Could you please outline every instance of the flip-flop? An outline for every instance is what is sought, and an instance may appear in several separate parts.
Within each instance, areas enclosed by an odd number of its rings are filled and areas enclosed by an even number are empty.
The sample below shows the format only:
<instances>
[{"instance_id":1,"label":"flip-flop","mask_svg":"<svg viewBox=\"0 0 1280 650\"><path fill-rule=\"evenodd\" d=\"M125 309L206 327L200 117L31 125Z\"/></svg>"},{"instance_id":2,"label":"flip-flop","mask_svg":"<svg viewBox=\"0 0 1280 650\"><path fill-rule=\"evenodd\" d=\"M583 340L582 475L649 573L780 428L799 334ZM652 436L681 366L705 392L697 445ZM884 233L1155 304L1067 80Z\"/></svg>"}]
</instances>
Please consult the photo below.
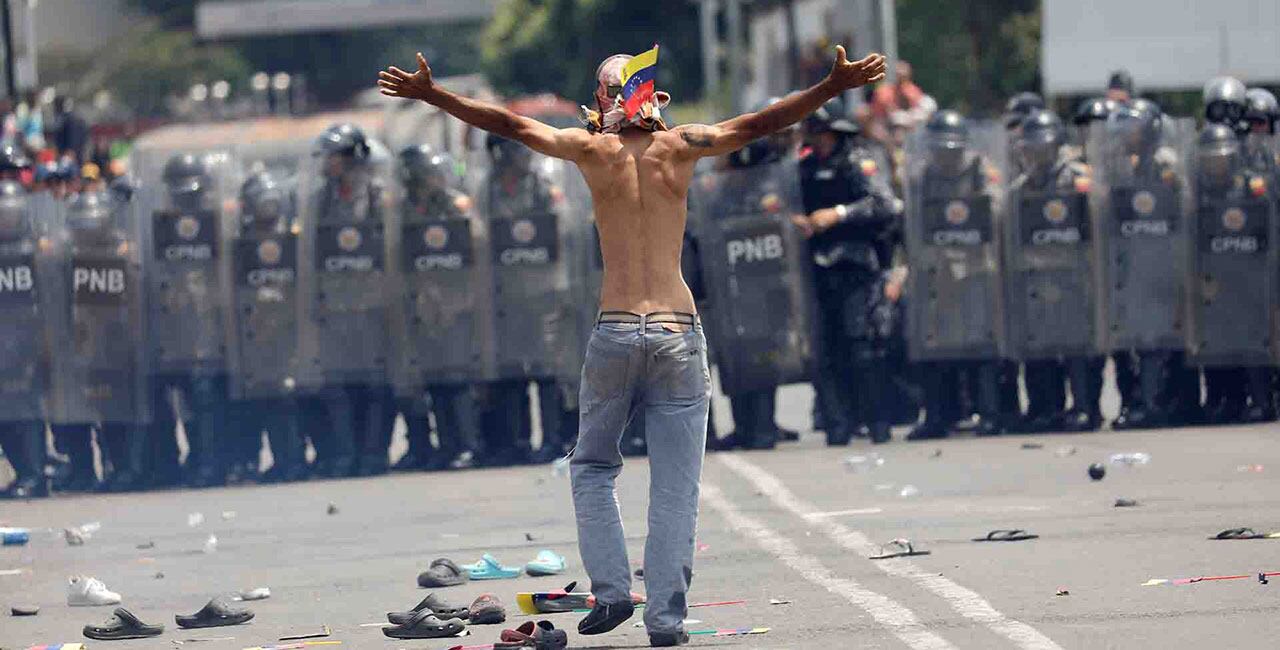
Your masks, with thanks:
<instances>
[{"instance_id":1,"label":"flip-flop","mask_svg":"<svg viewBox=\"0 0 1280 650\"><path fill-rule=\"evenodd\" d=\"M874 560L916 556L930 555L932 551L915 549L911 541L904 538L900 538L889 541L881 547L879 554L868 557Z\"/></svg>"},{"instance_id":2,"label":"flip-flop","mask_svg":"<svg viewBox=\"0 0 1280 650\"><path fill-rule=\"evenodd\" d=\"M1208 539L1213 540L1235 540L1258 539L1273 539L1280 538L1280 533L1271 533L1267 534L1259 533L1248 527L1227 529Z\"/></svg>"},{"instance_id":3,"label":"flip-flop","mask_svg":"<svg viewBox=\"0 0 1280 650\"><path fill-rule=\"evenodd\" d=\"M88 638L98 640L114 640L148 638L158 636L164 632L164 625L150 625L143 622L125 608L116 608L110 618L100 625L84 625L83 634Z\"/></svg>"},{"instance_id":4,"label":"flip-flop","mask_svg":"<svg viewBox=\"0 0 1280 650\"><path fill-rule=\"evenodd\" d=\"M467 582L470 578L469 574L451 560L444 558L439 558L432 562L428 570L419 574L417 580L420 587L427 588L436 588L459 585Z\"/></svg>"},{"instance_id":5,"label":"flip-flop","mask_svg":"<svg viewBox=\"0 0 1280 650\"><path fill-rule=\"evenodd\" d=\"M531 621L526 622L514 630L503 630L500 636L500 642L494 644L494 649L534 648L538 650L565 650L568 640L566 631L556 629L550 621L542 620L535 623Z\"/></svg>"},{"instance_id":6,"label":"flip-flop","mask_svg":"<svg viewBox=\"0 0 1280 650\"><path fill-rule=\"evenodd\" d=\"M382 631L387 637L401 639L427 639L453 637L462 633L465 629L465 623L460 619L455 618L446 620L442 620L434 615L429 609L424 609L415 614L413 618L400 625L383 627Z\"/></svg>"},{"instance_id":7,"label":"flip-flop","mask_svg":"<svg viewBox=\"0 0 1280 650\"><path fill-rule=\"evenodd\" d=\"M577 582L571 582L562 589L546 592L526 592L518 593L516 598L518 606L522 613L530 615L571 612L583 609L590 609L594 604L594 597L588 592L576 592Z\"/></svg>"},{"instance_id":8,"label":"flip-flop","mask_svg":"<svg viewBox=\"0 0 1280 650\"><path fill-rule=\"evenodd\" d=\"M434 593L430 593L409 611L387 612L387 618L390 623L397 625L402 625L410 621L420 612L428 609L438 617L445 620L455 618L466 620L469 616L469 607L461 607L448 604L445 600Z\"/></svg>"},{"instance_id":9,"label":"flip-flop","mask_svg":"<svg viewBox=\"0 0 1280 650\"><path fill-rule=\"evenodd\" d=\"M977 538L973 538L972 541L979 542L1008 542L1029 540L1039 538L1039 535L1029 533L1022 529L1000 529L989 532L986 537Z\"/></svg>"},{"instance_id":10,"label":"flip-flop","mask_svg":"<svg viewBox=\"0 0 1280 650\"><path fill-rule=\"evenodd\" d=\"M175 615L175 622L180 628L189 629L228 626L242 624L254 618L254 613L247 609L239 609L231 608L222 598L215 598L207 603L202 609L189 616Z\"/></svg>"},{"instance_id":11,"label":"flip-flop","mask_svg":"<svg viewBox=\"0 0 1280 650\"><path fill-rule=\"evenodd\" d=\"M526 573L531 576L548 576L562 574L565 570L565 558L557 554L550 550L541 550L533 561L526 564L525 569Z\"/></svg>"},{"instance_id":12,"label":"flip-flop","mask_svg":"<svg viewBox=\"0 0 1280 650\"><path fill-rule=\"evenodd\" d=\"M482 594L470 606L468 613L470 624L497 624L506 621L506 612L500 600L492 594Z\"/></svg>"},{"instance_id":13,"label":"flip-flop","mask_svg":"<svg viewBox=\"0 0 1280 650\"><path fill-rule=\"evenodd\" d=\"M503 566L491 554L485 553L480 561L462 567L472 580L508 579L518 577L522 572L521 567L511 567Z\"/></svg>"}]
</instances>

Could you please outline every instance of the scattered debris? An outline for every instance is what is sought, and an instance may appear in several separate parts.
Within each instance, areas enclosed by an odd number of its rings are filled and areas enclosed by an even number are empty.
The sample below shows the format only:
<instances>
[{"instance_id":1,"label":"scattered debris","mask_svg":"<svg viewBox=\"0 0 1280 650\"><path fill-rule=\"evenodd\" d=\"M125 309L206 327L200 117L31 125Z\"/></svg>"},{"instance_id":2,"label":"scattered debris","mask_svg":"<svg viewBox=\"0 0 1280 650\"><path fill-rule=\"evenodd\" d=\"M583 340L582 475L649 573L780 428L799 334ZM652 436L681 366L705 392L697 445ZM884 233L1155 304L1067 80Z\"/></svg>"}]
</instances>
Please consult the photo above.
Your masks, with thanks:
<instances>
[{"instance_id":1,"label":"scattered debris","mask_svg":"<svg viewBox=\"0 0 1280 650\"><path fill-rule=\"evenodd\" d=\"M1056 591L1055 596L1070 596L1070 591L1064 588L1060 588Z\"/></svg>"},{"instance_id":2,"label":"scattered debris","mask_svg":"<svg viewBox=\"0 0 1280 650\"><path fill-rule=\"evenodd\" d=\"M724 637L735 636L764 634L769 632L771 628L763 627L757 627L755 628L721 629L702 630L692 631L687 634L692 636L697 635L705 635L717 637Z\"/></svg>"},{"instance_id":3,"label":"scattered debris","mask_svg":"<svg viewBox=\"0 0 1280 650\"><path fill-rule=\"evenodd\" d=\"M156 572L153 577L153 578L158 580L160 579L164 579L166 575L162 572Z\"/></svg>"},{"instance_id":4,"label":"scattered debris","mask_svg":"<svg viewBox=\"0 0 1280 650\"><path fill-rule=\"evenodd\" d=\"M148 542L136 545L135 548L138 550L147 550L153 549L157 546L154 541L148 541Z\"/></svg>"},{"instance_id":5,"label":"scattered debris","mask_svg":"<svg viewBox=\"0 0 1280 650\"><path fill-rule=\"evenodd\" d=\"M1032 534L1022 529L997 529L989 532L985 537L973 538L972 541L979 542L1010 542L1037 539L1040 535Z\"/></svg>"},{"instance_id":6,"label":"scattered debris","mask_svg":"<svg viewBox=\"0 0 1280 650\"><path fill-rule=\"evenodd\" d=\"M911 541L904 538L898 538L888 542L881 546L879 553L868 557L873 560L888 559L903 557L930 555L931 551L915 549Z\"/></svg>"},{"instance_id":7,"label":"scattered debris","mask_svg":"<svg viewBox=\"0 0 1280 650\"><path fill-rule=\"evenodd\" d=\"M1144 452L1130 452L1126 453L1120 453L1112 454L1109 458L1109 463L1118 465L1133 466L1144 465L1149 464L1151 459L1150 455Z\"/></svg>"},{"instance_id":8,"label":"scattered debris","mask_svg":"<svg viewBox=\"0 0 1280 650\"><path fill-rule=\"evenodd\" d=\"M86 645L79 643L55 643L53 644L43 644L29 647L27 650L86 650Z\"/></svg>"},{"instance_id":9,"label":"scattered debris","mask_svg":"<svg viewBox=\"0 0 1280 650\"><path fill-rule=\"evenodd\" d=\"M526 541L531 541L529 542L536 541L536 538L537 539L533 533L526 532L524 534Z\"/></svg>"},{"instance_id":10,"label":"scattered debris","mask_svg":"<svg viewBox=\"0 0 1280 650\"><path fill-rule=\"evenodd\" d=\"M770 598L769 603L771 605L783 605L792 604L792 600L787 599Z\"/></svg>"},{"instance_id":11,"label":"scattered debris","mask_svg":"<svg viewBox=\"0 0 1280 650\"><path fill-rule=\"evenodd\" d=\"M327 507L327 514L331 516L338 514L339 510L335 503L330 502Z\"/></svg>"},{"instance_id":12,"label":"scattered debris","mask_svg":"<svg viewBox=\"0 0 1280 650\"><path fill-rule=\"evenodd\" d=\"M302 633L293 635L280 636L278 640L285 641L292 641L309 639L322 638L331 636L331 629L326 625L322 625L319 632Z\"/></svg>"},{"instance_id":13,"label":"scattered debris","mask_svg":"<svg viewBox=\"0 0 1280 650\"><path fill-rule=\"evenodd\" d=\"M237 511L222 511L221 516L222 520L227 521L231 520L237 517Z\"/></svg>"},{"instance_id":14,"label":"scattered debris","mask_svg":"<svg viewBox=\"0 0 1280 650\"><path fill-rule=\"evenodd\" d=\"M1207 539L1214 540L1236 540L1259 539L1280 539L1280 532L1264 533L1258 533L1251 528L1243 527L1224 530L1213 536Z\"/></svg>"},{"instance_id":15,"label":"scattered debris","mask_svg":"<svg viewBox=\"0 0 1280 650\"><path fill-rule=\"evenodd\" d=\"M916 496L920 494L920 490L913 485L908 484L902 487L899 492L899 496L904 498Z\"/></svg>"},{"instance_id":16,"label":"scattered debris","mask_svg":"<svg viewBox=\"0 0 1280 650\"><path fill-rule=\"evenodd\" d=\"M218 540L217 536L211 534L206 540L202 548L203 553L208 554L212 554L216 552L218 545Z\"/></svg>"},{"instance_id":17,"label":"scattered debris","mask_svg":"<svg viewBox=\"0 0 1280 650\"><path fill-rule=\"evenodd\" d=\"M64 528L63 533L64 538L69 546L83 546L90 535L75 527L70 528Z\"/></svg>"},{"instance_id":18,"label":"scattered debris","mask_svg":"<svg viewBox=\"0 0 1280 650\"><path fill-rule=\"evenodd\" d=\"M7 546L11 546L26 545L29 541L29 530L24 528L0 527L0 545Z\"/></svg>"},{"instance_id":19,"label":"scattered debris","mask_svg":"<svg viewBox=\"0 0 1280 650\"><path fill-rule=\"evenodd\" d=\"M1264 466L1260 464L1248 464L1237 466L1236 471L1243 473L1243 472L1260 473L1264 471Z\"/></svg>"},{"instance_id":20,"label":"scattered debris","mask_svg":"<svg viewBox=\"0 0 1280 650\"><path fill-rule=\"evenodd\" d=\"M110 591L100 580L87 576L73 576L68 580L67 597L67 605L72 606L91 606L114 605L119 604L122 599L120 594Z\"/></svg>"},{"instance_id":21,"label":"scattered debris","mask_svg":"<svg viewBox=\"0 0 1280 650\"><path fill-rule=\"evenodd\" d=\"M25 572L26 569L18 568L16 569L6 569L0 570L0 577L9 576L15 576L20 575Z\"/></svg>"},{"instance_id":22,"label":"scattered debris","mask_svg":"<svg viewBox=\"0 0 1280 650\"><path fill-rule=\"evenodd\" d=\"M204 515L200 512L188 513L187 520L187 525L190 527L197 527L203 524L205 520Z\"/></svg>"},{"instance_id":23,"label":"scattered debris","mask_svg":"<svg viewBox=\"0 0 1280 650\"><path fill-rule=\"evenodd\" d=\"M932 458L937 458L942 457L943 453L942 449L938 448L933 450L929 457Z\"/></svg>"},{"instance_id":24,"label":"scattered debris","mask_svg":"<svg viewBox=\"0 0 1280 650\"><path fill-rule=\"evenodd\" d=\"M11 615L17 617L36 616L39 612L40 608L38 606L26 605L13 605L11 608Z\"/></svg>"},{"instance_id":25,"label":"scattered debris","mask_svg":"<svg viewBox=\"0 0 1280 650\"><path fill-rule=\"evenodd\" d=\"M887 491L893 489L895 486L891 483L874 484L873 489L876 491Z\"/></svg>"},{"instance_id":26,"label":"scattered debris","mask_svg":"<svg viewBox=\"0 0 1280 650\"><path fill-rule=\"evenodd\" d=\"M696 543L696 552L704 552L711 549L711 545L704 543Z\"/></svg>"},{"instance_id":27,"label":"scattered debris","mask_svg":"<svg viewBox=\"0 0 1280 650\"><path fill-rule=\"evenodd\" d=\"M214 637L190 638L179 640L170 640L175 645L181 645L189 643L213 642L234 640L236 637L226 636L224 637Z\"/></svg>"},{"instance_id":28,"label":"scattered debris","mask_svg":"<svg viewBox=\"0 0 1280 650\"><path fill-rule=\"evenodd\" d=\"M556 460L552 463L552 475L556 478L565 478L569 477L570 471L570 462L568 457L563 457Z\"/></svg>"},{"instance_id":29,"label":"scattered debris","mask_svg":"<svg viewBox=\"0 0 1280 650\"><path fill-rule=\"evenodd\" d=\"M1054 455L1061 458L1072 456L1076 454L1078 450L1073 446L1064 446L1055 448Z\"/></svg>"},{"instance_id":30,"label":"scattered debris","mask_svg":"<svg viewBox=\"0 0 1280 650\"><path fill-rule=\"evenodd\" d=\"M1139 503L1137 500L1124 498L1117 498L1114 503L1114 507L1120 508L1129 507L1135 507L1139 505Z\"/></svg>"},{"instance_id":31,"label":"scattered debris","mask_svg":"<svg viewBox=\"0 0 1280 650\"><path fill-rule=\"evenodd\" d=\"M525 565L525 572L529 575L535 577L558 575L565 571L566 565L564 557L548 549L542 549L533 560L529 562Z\"/></svg>"},{"instance_id":32,"label":"scattered debris","mask_svg":"<svg viewBox=\"0 0 1280 650\"><path fill-rule=\"evenodd\" d=\"M1094 463L1089 465L1088 470L1088 474L1091 479L1095 481L1100 481L1106 476L1106 467L1100 463Z\"/></svg>"},{"instance_id":33,"label":"scattered debris","mask_svg":"<svg viewBox=\"0 0 1280 650\"><path fill-rule=\"evenodd\" d=\"M1036 450L1045 448L1043 444L1038 442L1025 442L1021 444L1020 448L1024 450Z\"/></svg>"},{"instance_id":34,"label":"scattered debris","mask_svg":"<svg viewBox=\"0 0 1280 650\"><path fill-rule=\"evenodd\" d=\"M232 600L249 601L263 600L270 597L271 593L269 587L258 587L256 588L242 590L232 595Z\"/></svg>"},{"instance_id":35,"label":"scattered debris","mask_svg":"<svg viewBox=\"0 0 1280 650\"><path fill-rule=\"evenodd\" d=\"M242 649L244 650L299 650L310 647L317 646L334 646L343 644L337 640L330 640L326 641L302 641L294 643L262 646L255 646Z\"/></svg>"},{"instance_id":36,"label":"scattered debris","mask_svg":"<svg viewBox=\"0 0 1280 650\"><path fill-rule=\"evenodd\" d=\"M842 461L842 465L848 470L854 472L862 472L871 470L883 466L886 460L878 454L872 454L868 455L855 455L846 457Z\"/></svg>"},{"instance_id":37,"label":"scattered debris","mask_svg":"<svg viewBox=\"0 0 1280 650\"><path fill-rule=\"evenodd\" d=\"M1268 578L1280 576L1280 571L1273 572L1261 572L1253 574L1215 576L1205 576L1190 578L1162 579L1152 578L1145 582L1140 586L1151 586L1168 585L1175 586L1192 584L1201 582L1218 581L1230 581L1256 578L1262 584L1268 584Z\"/></svg>"}]
</instances>

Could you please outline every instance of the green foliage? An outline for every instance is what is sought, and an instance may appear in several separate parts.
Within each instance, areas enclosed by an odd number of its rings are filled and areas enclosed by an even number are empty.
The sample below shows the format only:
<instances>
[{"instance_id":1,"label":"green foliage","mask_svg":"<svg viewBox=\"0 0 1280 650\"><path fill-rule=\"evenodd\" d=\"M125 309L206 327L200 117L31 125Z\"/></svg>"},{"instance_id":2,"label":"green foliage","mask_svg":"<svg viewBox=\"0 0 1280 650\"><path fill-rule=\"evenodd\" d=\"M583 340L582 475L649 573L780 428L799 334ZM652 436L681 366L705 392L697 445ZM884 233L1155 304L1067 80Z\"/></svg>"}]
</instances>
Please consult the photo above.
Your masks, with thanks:
<instances>
[{"instance_id":1,"label":"green foliage","mask_svg":"<svg viewBox=\"0 0 1280 650\"><path fill-rule=\"evenodd\" d=\"M579 103L589 103L595 87L593 75L597 64L609 55L619 53L637 54L658 43L661 47L657 86L671 93L677 101L692 100L701 92L701 72L697 6L692 3L674 0L667 2L636 2L632 0L504 0L484 33L482 51L482 68L495 88L506 94L551 92Z\"/></svg>"},{"instance_id":2,"label":"green foliage","mask_svg":"<svg viewBox=\"0 0 1280 650\"><path fill-rule=\"evenodd\" d=\"M127 0L128 4L137 10L145 12L159 19L167 26L182 27L191 27L194 23L195 8L200 0Z\"/></svg>"},{"instance_id":3,"label":"green foliage","mask_svg":"<svg viewBox=\"0 0 1280 650\"><path fill-rule=\"evenodd\" d=\"M940 2L936 0L896 0L900 57L914 64L916 83L936 98L940 106L976 113L993 113L999 111L1006 98L1019 91L1039 91L1040 8L1038 0L968 0L964 2Z\"/></svg>"}]
</instances>

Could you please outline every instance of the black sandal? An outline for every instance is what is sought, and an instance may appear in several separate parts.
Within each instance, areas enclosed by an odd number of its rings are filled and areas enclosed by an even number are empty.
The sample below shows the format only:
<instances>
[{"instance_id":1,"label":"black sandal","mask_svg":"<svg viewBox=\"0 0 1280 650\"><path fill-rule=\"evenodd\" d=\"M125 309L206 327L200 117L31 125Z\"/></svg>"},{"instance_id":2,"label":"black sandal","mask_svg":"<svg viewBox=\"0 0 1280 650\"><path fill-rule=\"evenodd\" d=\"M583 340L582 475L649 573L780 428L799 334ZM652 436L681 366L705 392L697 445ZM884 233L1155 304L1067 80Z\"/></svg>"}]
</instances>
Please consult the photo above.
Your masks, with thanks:
<instances>
[{"instance_id":1,"label":"black sandal","mask_svg":"<svg viewBox=\"0 0 1280 650\"><path fill-rule=\"evenodd\" d=\"M1237 528L1227 529L1208 539L1213 540L1236 540L1257 539L1280 538L1280 533L1264 534L1258 533L1251 528L1245 527Z\"/></svg>"},{"instance_id":2,"label":"black sandal","mask_svg":"<svg viewBox=\"0 0 1280 650\"><path fill-rule=\"evenodd\" d=\"M194 614L189 616L175 615L175 622L181 628L190 629L229 626L242 624L254 618L255 614L251 610L231 608L222 598L215 598Z\"/></svg>"},{"instance_id":3,"label":"black sandal","mask_svg":"<svg viewBox=\"0 0 1280 650\"><path fill-rule=\"evenodd\" d=\"M425 588L436 588L459 585L468 582L470 578L469 574L461 569L456 563L446 558L440 558L432 562L428 570L418 575L418 586Z\"/></svg>"},{"instance_id":4,"label":"black sandal","mask_svg":"<svg viewBox=\"0 0 1280 650\"><path fill-rule=\"evenodd\" d=\"M869 559L875 560L930 555L932 551L915 549L911 541L904 538L900 538L889 541L880 548L880 553L869 557Z\"/></svg>"},{"instance_id":5,"label":"black sandal","mask_svg":"<svg viewBox=\"0 0 1280 650\"><path fill-rule=\"evenodd\" d=\"M164 632L164 625L150 625L143 622L125 608L116 608L110 618L100 625L85 625L82 631L85 637L96 640L117 640L146 638L158 636Z\"/></svg>"},{"instance_id":6,"label":"black sandal","mask_svg":"<svg viewBox=\"0 0 1280 650\"><path fill-rule=\"evenodd\" d=\"M1039 538L1039 535L1029 533L1022 529L1000 529L989 532L986 537L978 538L973 538L972 541L979 542L1008 542L1029 540Z\"/></svg>"},{"instance_id":7,"label":"black sandal","mask_svg":"<svg viewBox=\"0 0 1280 650\"><path fill-rule=\"evenodd\" d=\"M469 607L461 607L450 605L441 598L432 593L421 600L418 604L408 611L394 612L387 612L387 619L391 624L402 625L410 621L421 611L428 610L444 620L455 618L466 620L471 616Z\"/></svg>"},{"instance_id":8,"label":"black sandal","mask_svg":"<svg viewBox=\"0 0 1280 650\"><path fill-rule=\"evenodd\" d=\"M428 639L454 637L465 631L467 625L460 619L454 618L443 621L427 608L416 613L413 618L403 624L382 628L383 633L388 637L399 639Z\"/></svg>"}]
</instances>

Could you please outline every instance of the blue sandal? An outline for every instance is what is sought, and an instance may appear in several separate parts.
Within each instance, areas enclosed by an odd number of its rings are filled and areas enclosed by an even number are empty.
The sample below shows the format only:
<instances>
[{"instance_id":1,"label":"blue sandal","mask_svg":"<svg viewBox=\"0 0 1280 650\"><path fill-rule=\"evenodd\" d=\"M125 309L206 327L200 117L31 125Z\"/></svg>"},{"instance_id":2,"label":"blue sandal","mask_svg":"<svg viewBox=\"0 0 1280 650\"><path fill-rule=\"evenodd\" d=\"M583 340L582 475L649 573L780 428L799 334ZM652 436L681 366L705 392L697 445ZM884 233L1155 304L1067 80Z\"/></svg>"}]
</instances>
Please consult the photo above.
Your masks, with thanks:
<instances>
[{"instance_id":1,"label":"blue sandal","mask_svg":"<svg viewBox=\"0 0 1280 650\"><path fill-rule=\"evenodd\" d=\"M508 579L518 577L523 570L519 567L509 567L503 566L491 554L485 553L481 560L473 564L460 567L467 572L472 580Z\"/></svg>"},{"instance_id":2,"label":"blue sandal","mask_svg":"<svg viewBox=\"0 0 1280 650\"><path fill-rule=\"evenodd\" d=\"M525 570L529 575L535 577L542 576L548 576L562 574L565 570L565 558L557 554L550 550L541 550L534 560L525 565Z\"/></svg>"}]
</instances>

